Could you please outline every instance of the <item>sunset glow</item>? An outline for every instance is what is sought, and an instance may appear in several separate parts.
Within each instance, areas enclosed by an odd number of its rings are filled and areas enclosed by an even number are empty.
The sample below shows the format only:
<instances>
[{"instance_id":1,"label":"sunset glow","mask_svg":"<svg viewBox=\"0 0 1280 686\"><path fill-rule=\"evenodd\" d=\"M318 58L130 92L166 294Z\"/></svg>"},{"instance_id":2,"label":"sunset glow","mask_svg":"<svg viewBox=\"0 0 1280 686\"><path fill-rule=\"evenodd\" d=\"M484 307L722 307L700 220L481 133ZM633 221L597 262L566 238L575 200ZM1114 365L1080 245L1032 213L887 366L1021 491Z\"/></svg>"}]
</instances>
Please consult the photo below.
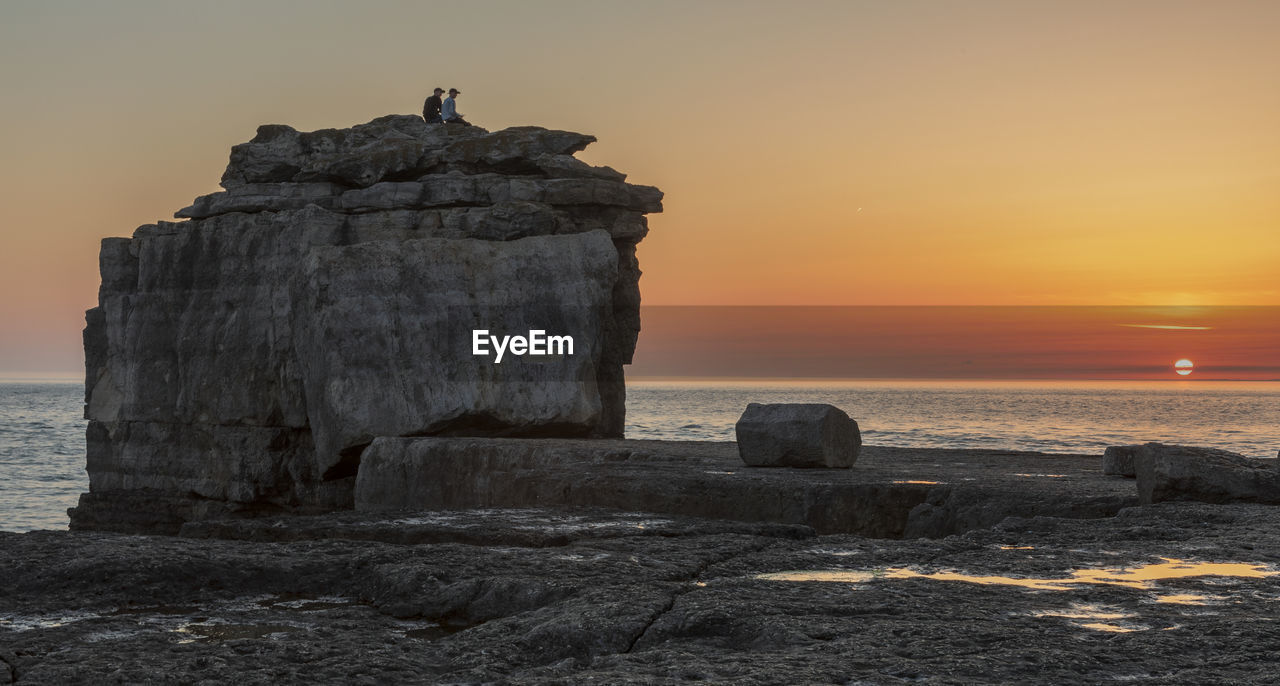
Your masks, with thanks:
<instances>
[{"instance_id":1,"label":"sunset glow","mask_svg":"<svg viewBox=\"0 0 1280 686\"><path fill-rule=\"evenodd\" d=\"M1280 307L1246 308L1014 307L642 307L643 330L629 374L638 377L785 377L983 379L1166 380L1187 377L1196 381L1280 381ZM1135 328L1118 326L1138 316L1169 323L1171 328ZM1178 321L1199 321L1198 328L1178 328Z\"/></svg>"},{"instance_id":2,"label":"sunset glow","mask_svg":"<svg viewBox=\"0 0 1280 686\"><path fill-rule=\"evenodd\" d=\"M541 2L318 4L303 12L286 3L253 4L251 15L218 5L137 0L119 3L6 3L0 11L0 73L7 101L0 196L0 371L77 370L84 310L96 301L98 241L163 218L213 189L232 145L250 139L262 123L285 123L305 130L356 124L390 112L416 113L431 85L465 87L467 117L488 129L533 124L593 133L600 140L578 156L628 172L630 182L660 186L667 198L639 251L645 305L1107 305L1140 306L1280 305L1275 265L1280 262L1280 89L1280 4L1256 2L1029 3L1013 0L946 3ZM427 32L430 54L466 57L422 60ZM1115 327L1153 326L1140 318Z\"/></svg>"}]
</instances>

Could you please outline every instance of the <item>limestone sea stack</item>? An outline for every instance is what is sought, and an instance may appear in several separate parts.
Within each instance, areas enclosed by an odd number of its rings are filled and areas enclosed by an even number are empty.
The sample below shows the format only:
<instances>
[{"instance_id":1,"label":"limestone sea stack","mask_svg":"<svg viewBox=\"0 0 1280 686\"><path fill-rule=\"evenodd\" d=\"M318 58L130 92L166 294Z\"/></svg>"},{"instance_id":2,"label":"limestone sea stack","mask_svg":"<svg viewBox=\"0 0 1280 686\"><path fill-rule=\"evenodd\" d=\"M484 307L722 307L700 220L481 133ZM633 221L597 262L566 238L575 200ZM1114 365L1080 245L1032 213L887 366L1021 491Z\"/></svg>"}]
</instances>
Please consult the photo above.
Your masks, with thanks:
<instances>
[{"instance_id":1,"label":"limestone sea stack","mask_svg":"<svg viewBox=\"0 0 1280 686\"><path fill-rule=\"evenodd\" d=\"M595 140L592 136L529 126L500 130L429 125L416 116L391 115L348 129L302 132L280 125L261 126L254 139L234 147L218 191L175 213L182 221L143 225L129 238L107 238L102 242L100 303L86 314L86 410L90 490L71 511L71 528L169 533L193 518L279 511L310 512L349 508L362 450L379 436L621 437L624 419L623 365L630 363L640 325L636 245L647 233L646 213L662 211L657 188L628 184L620 172L586 164L572 156Z\"/></svg>"}]
</instances>

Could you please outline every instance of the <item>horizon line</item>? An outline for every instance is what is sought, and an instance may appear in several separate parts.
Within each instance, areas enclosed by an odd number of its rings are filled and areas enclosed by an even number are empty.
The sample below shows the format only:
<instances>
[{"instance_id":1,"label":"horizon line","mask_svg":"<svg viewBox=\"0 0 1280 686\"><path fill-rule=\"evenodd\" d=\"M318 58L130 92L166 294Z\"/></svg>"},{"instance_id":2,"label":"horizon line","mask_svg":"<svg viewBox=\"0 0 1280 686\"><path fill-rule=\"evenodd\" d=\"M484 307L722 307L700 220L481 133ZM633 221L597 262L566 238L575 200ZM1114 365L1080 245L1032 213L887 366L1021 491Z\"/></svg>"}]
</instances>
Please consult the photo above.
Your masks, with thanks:
<instances>
[{"instance_id":1,"label":"horizon line","mask_svg":"<svg viewBox=\"0 0 1280 686\"><path fill-rule=\"evenodd\" d=\"M1280 383L1280 377L1259 379L1245 379L1226 377L1163 377L1159 378L1123 377L931 377L857 377L835 376L789 376L693 375L688 376L676 375L627 375L627 381L661 381L684 380L717 381L881 381L888 382L921 381L949 382L960 381L977 381L1062 382L1151 382L1192 383L1219 382L1238 383Z\"/></svg>"},{"instance_id":2,"label":"horizon line","mask_svg":"<svg viewBox=\"0 0 1280 686\"><path fill-rule=\"evenodd\" d=\"M626 375L626 381L648 382L657 381L749 381L775 382L812 381L868 381L899 382L912 381L953 382L957 381L1012 382L1152 382L1189 383L1223 382L1236 383L1280 383L1280 378L1246 379L1223 377L1163 377L1159 378L1141 377L993 377L989 376L953 377L924 376L918 377L793 376L691 375ZM0 372L0 383L84 382L83 374L48 372L26 374L10 372Z\"/></svg>"},{"instance_id":3,"label":"horizon line","mask_svg":"<svg viewBox=\"0 0 1280 686\"><path fill-rule=\"evenodd\" d=\"M1274 308L1280 309L1280 304L1254 305L1102 305L1080 304L1053 304L1039 305L1017 304L904 304L900 305L890 304L646 304L642 303L640 307L711 307L734 308L1083 308L1098 309L1102 308L1129 309L1256 309Z\"/></svg>"}]
</instances>

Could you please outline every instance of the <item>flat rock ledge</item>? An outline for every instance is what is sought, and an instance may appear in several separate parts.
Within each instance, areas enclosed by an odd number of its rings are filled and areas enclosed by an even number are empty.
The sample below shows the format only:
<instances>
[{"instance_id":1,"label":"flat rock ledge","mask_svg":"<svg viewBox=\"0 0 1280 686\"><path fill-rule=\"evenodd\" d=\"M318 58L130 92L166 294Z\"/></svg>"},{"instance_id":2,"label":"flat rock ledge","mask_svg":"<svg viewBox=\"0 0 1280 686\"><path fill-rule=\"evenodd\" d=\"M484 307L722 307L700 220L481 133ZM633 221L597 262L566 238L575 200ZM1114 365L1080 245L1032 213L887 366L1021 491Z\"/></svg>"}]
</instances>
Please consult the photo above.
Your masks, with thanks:
<instances>
[{"instance_id":1,"label":"flat rock ledge","mask_svg":"<svg viewBox=\"0 0 1280 686\"><path fill-rule=\"evenodd\" d=\"M856 468L850 470L752 469L741 464L735 443L609 440L455 438L379 438L365 451L355 488L355 509L364 512L478 508L567 507L604 507L618 510L808 527L819 533L848 533L881 538L939 537L995 524L1009 516L1106 517L1137 501L1132 482L1103 477L1096 456L1065 456L1015 452L864 447Z\"/></svg>"}]
</instances>

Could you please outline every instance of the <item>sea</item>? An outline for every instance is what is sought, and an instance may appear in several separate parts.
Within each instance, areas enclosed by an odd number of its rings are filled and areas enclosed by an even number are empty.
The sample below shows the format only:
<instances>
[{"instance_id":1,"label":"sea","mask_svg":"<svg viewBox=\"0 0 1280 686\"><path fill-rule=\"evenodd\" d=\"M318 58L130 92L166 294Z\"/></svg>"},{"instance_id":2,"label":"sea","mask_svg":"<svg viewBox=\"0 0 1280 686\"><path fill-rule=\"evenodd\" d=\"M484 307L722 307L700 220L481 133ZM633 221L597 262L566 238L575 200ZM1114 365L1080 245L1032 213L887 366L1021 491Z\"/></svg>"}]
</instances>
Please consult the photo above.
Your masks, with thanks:
<instances>
[{"instance_id":1,"label":"sea","mask_svg":"<svg viewBox=\"0 0 1280 686\"><path fill-rule=\"evenodd\" d=\"M859 423L865 444L889 446L1018 450L1054 453L1100 454L1106 446L1156 441L1214 447L1258 458L1275 458L1280 447L1280 382L1144 381L944 381L714 380L629 380L628 384L626 436L637 439L732 441L734 424L748 403L828 403L841 408ZM0 530L67 529L67 511L87 488L82 384L78 382L0 382Z\"/></svg>"}]
</instances>

